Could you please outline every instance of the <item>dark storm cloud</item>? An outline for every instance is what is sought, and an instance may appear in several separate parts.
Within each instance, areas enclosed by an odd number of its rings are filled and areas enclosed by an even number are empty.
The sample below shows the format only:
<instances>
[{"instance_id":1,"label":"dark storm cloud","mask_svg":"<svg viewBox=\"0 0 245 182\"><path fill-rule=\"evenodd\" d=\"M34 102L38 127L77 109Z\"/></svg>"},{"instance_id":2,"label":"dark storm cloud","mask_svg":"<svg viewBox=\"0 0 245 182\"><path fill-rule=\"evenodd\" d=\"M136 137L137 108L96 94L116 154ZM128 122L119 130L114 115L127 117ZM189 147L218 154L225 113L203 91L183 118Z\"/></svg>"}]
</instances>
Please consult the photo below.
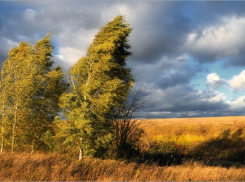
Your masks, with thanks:
<instances>
[{"instance_id":1,"label":"dark storm cloud","mask_svg":"<svg viewBox=\"0 0 245 182\"><path fill-rule=\"evenodd\" d=\"M0 48L0 63L2 66L2 63L6 60L7 56L6 51L5 50L1 50Z\"/></svg>"},{"instance_id":2,"label":"dark storm cloud","mask_svg":"<svg viewBox=\"0 0 245 182\"><path fill-rule=\"evenodd\" d=\"M175 117L194 117L207 116L212 113L212 116L216 116L220 115L221 110L223 112L229 110L230 106L221 100L213 101L212 100L217 94L213 92L204 92L206 91L200 92L195 90L189 85L177 85L173 87L169 87L163 90L155 89L154 92L149 93L149 98L151 99L151 103L145 109L144 107L144 112L153 115L150 117L167 117L175 115Z\"/></svg>"},{"instance_id":3,"label":"dark storm cloud","mask_svg":"<svg viewBox=\"0 0 245 182\"><path fill-rule=\"evenodd\" d=\"M155 88L165 89L169 87L173 87L177 85L185 85L190 83L192 79L194 79L197 75L197 73L203 71L203 69L199 66L198 65L194 66L190 66L187 61L188 60L182 59L176 62L182 62L182 64L178 63L173 67L166 70L162 77L158 77L158 79L156 79L155 86ZM164 66L164 63L163 64Z\"/></svg>"},{"instance_id":4,"label":"dark storm cloud","mask_svg":"<svg viewBox=\"0 0 245 182\"><path fill-rule=\"evenodd\" d=\"M245 14L243 10L243 6L245 2L212 2L207 2L151 2L147 2L148 8L146 13L141 15L140 16L142 20L137 19L131 23L135 26L132 36L133 53L134 52L133 60L148 63L157 62L162 56L175 57L185 53L202 63L213 62L222 58L230 57L232 61L229 62L230 65L245 65L245 63L238 59L240 54L244 57L243 52L245 52L245 44L235 43L230 47L236 47L240 53L239 55L235 55L231 54L223 55L227 51L223 49L221 45L212 46L212 42L204 48L194 42L193 45L187 46L186 43L188 37L191 33L195 33L197 40L204 38L205 34L204 30L213 27L219 28L226 25L223 19L225 17L245 17ZM149 15L148 11L153 13Z\"/></svg>"},{"instance_id":5,"label":"dark storm cloud","mask_svg":"<svg viewBox=\"0 0 245 182\"><path fill-rule=\"evenodd\" d=\"M179 4L173 3L165 3L157 1L152 3L147 2L146 4L148 13L141 15L143 20L131 22L135 26L132 36L132 43L133 51L135 54L133 57L134 60L139 60L142 62L153 62L158 61L163 56L177 57L179 53L180 54L179 50L183 44L187 33L190 29L190 23L188 18L182 15ZM150 14L149 12L154 12Z\"/></svg>"},{"instance_id":6,"label":"dark storm cloud","mask_svg":"<svg viewBox=\"0 0 245 182\"><path fill-rule=\"evenodd\" d=\"M19 42L24 40L33 43L42 38L46 33L51 32L53 40L56 46L54 59L56 65L61 64L66 71L82 56L84 56L95 35L99 30L103 26L114 17L121 14L125 15L126 21L130 23L133 30L129 38L129 43L132 47L133 54L128 60L128 66L132 68L136 79L136 86L142 87L145 93L152 98L143 111L153 117L169 117L214 116L236 113L238 115L242 113L241 109L236 110L224 101L219 94L213 91L199 91L193 88L190 81L197 77L198 73L203 72L202 63L211 63L219 59L228 58L227 66L245 66L245 43L239 39L235 40L231 35L224 34L219 44L220 29L225 28L231 28L238 27L235 32L242 32L245 18L245 14L244 10L245 2L217 2L209 1L195 2L179 1L181 2L153 1L134 2L126 1L104 1L100 2L96 1L19 1L17 2L0 2L0 42L3 46L0 49L0 62L4 61L10 48L17 46ZM189 58L194 58L195 65L188 63Z\"/></svg>"},{"instance_id":7,"label":"dark storm cloud","mask_svg":"<svg viewBox=\"0 0 245 182\"><path fill-rule=\"evenodd\" d=\"M5 34L2 30L2 36L9 37L16 41L21 41L24 39L33 43L40 38L36 34L45 34L52 31L54 38L62 36L64 32L70 34L63 43L76 45L83 42L76 42L73 35L82 27L87 30L97 30L108 22L108 18L103 18L106 11L110 11L120 5L126 5L129 11L126 17L134 28L130 40L134 54L131 60L149 63L157 62L162 56L175 57L184 53L188 54L201 62L212 62L217 60L217 52L213 51L195 51L191 47L186 51L185 45L188 34L192 32L196 32L198 36L202 37L202 30L206 27L218 24L221 20L220 17L233 15L242 16L244 15L241 4L242 2L237 3L233 2L165 2L158 1L137 3L131 2L85 2L74 1L70 3L66 1L40 2L36 1L32 2L19 2L15 3L1 2L2 9L14 9L11 11L3 11L1 20L2 29L5 29ZM233 61L229 63L239 64L243 64L243 61Z\"/></svg>"},{"instance_id":8,"label":"dark storm cloud","mask_svg":"<svg viewBox=\"0 0 245 182\"><path fill-rule=\"evenodd\" d=\"M193 22L195 22L190 33L196 33L194 44L188 48L184 50L191 56L201 63L210 63L222 59L228 58L226 64L230 66L245 66L245 61L241 58L245 56L245 42L239 41L240 37L245 36L240 32L244 32L245 28L243 21L245 18L245 13L242 8L245 6L245 2L237 2L233 1L227 2L217 1L219 2L210 1L205 2L196 2L199 6L199 8L191 8ZM196 42L202 40L204 44L204 38L205 39L206 46L201 45ZM223 37L226 41L219 40L219 35L224 33ZM232 33L236 34L235 36L231 36L228 31L233 31ZM225 29L227 34L226 34L220 30ZM225 48L224 44L228 44ZM234 39L239 39L235 42Z\"/></svg>"},{"instance_id":9,"label":"dark storm cloud","mask_svg":"<svg viewBox=\"0 0 245 182\"><path fill-rule=\"evenodd\" d=\"M238 55L239 56L231 57L228 59L227 60L224 66L226 67L233 66L244 67L245 65L245 47L244 49L239 51L242 52Z\"/></svg>"},{"instance_id":10,"label":"dark storm cloud","mask_svg":"<svg viewBox=\"0 0 245 182\"><path fill-rule=\"evenodd\" d=\"M153 64L146 64L136 67L135 68L134 72L137 80L136 85L142 89L144 93L149 99L149 101L142 111L145 114L139 113L145 117L153 117L157 118L164 117L192 117L209 116L208 113L209 113L213 116L217 116L221 113L225 113L230 107L223 99L219 94L211 90L205 91L199 91L194 89L190 83L192 78L196 77L198 72L202 71L202 67L199 64L190 66L186 58L179 57L179 58L169 60L168 58L160 59L163 61Z\"/></svg>"},{"instance_id":11,"label":"dark storm cloud","mask_svg":"<svg viewBox=\"0 0 245 182\"><path fill-rule=\"evenodd\" d=\"M166 57L162 57L161 60L155 63L147 64L137 64L134 62L129 62L129 66L134 68L133 69L133 73L137 82L137 85L142 85L146 84L150 85L154 88L159 89L166 89L169 87L173 87L177 85L185 85L190 83L192 79L196 77L199 72L205 71L201 66L200 64L195 64L191 65L188 60L188 56L180 56L180 57L170 59L170 58Z\"/></svg>"},{"instance_id":12,"label":"dark storm cloud","mask_svg":"<svg viewBox=\"0 0 245 182\"><path fill-rule=\"evenodd\" d=\"M49 32L51 32L53 41L57 43L54 50L57 55L60 47L67 48L73 47L82 51L87 49L92 40L91 36L91 32L97 32L101 26L104 26L109 20L102 15L106 8L112 6L117 3L91 2L84 2L74 1L71 3L67 1L58 2L56 1L46 1L42 2L38 1L22 1L18 2L0 2L1 13L0 14L0 41L5 48L0 50L1 63L5 60L8 52L12 45L10 45L2 38L16 42L26 41L33 44ZM75 62L65 63L63 59L64 66L69 67ZM74 51L68 54L73 54ZM76 60L79 58L77 55Z\"/></svg>"},{"instance_id":13,"label":"dark storm cloud","mask_svg":"<svg viewBox=\"0 0 245 182\"><path fill-rule=\"evenodd\" d=\"M193 77L193 73L187 74L189 73L183 72L178 72L171 74L167 76L164 76L156 82L156 87L161 88L163 88L175 86L179 84L186 84L190 82L190 81Z\"/></svg>"}]
</instances>

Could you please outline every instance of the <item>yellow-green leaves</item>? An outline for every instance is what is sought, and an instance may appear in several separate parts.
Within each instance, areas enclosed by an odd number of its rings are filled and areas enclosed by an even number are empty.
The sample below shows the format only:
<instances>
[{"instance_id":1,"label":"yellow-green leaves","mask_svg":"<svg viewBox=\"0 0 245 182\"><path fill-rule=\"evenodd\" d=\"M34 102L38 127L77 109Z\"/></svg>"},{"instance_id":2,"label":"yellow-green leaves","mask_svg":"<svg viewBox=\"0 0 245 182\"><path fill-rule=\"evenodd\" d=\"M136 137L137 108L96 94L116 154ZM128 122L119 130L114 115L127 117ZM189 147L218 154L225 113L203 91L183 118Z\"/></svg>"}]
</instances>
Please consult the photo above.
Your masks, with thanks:
<instances>
[{"instance_id":1,"label":"yellow-green leaves","mask_svg":"<svg viewBox=\"0 0 245 182\"><path fill-rule=\"evenodd\" d=\"M43 38L44 39L38 41L34 46L26 42L21 42L18 47L10 50L7 59L4 63L1 71L0 108L2 122L5 119L7 123L1 125L9 132L5 136L6 142L11 143L12 152L17 144L18 144L19 149L25 149L32 145L32 150L39 145L41 145L40 140L42 134L51 127L52 122L54 118L59 112L58 103L59 96L65 91L65 84L63 80L63 75L61 67L57 67L56 69L52 69L53 62L51 60L53 48L50 42L50 33Z\"/></svg>"},{"instance_id":2,"label":"yellow-green leaves","mask_svg":"<svg viewBox=\"0 0 245 182\"><path fill-rule=\"evenodd\" d=\"M115 103L115 99L122 103L127 96L132 86L133 81L133 77L130 70L125 67L126 63L126 59L131 53L127 51L130 47L127 43L127 37L130 33L132 29L128 27L124 20L123 16L118 16L111 22L101 29L94 39L92 44L89 48L87 53L87 57L80 60L70 69L71 82L73 82L72 91L77 93L80 100L89 100L91 112L98 115L103 115L110 111L110 108L119 103ZM121 97L121 99L117 99Z\"/></svg>"},{"instance_id":3,"label":"yellow-green leaves","mask_svg":"<svg viewBox=\"0 0 245 182\"><path fill-rule=\"evenodd\" d=\"M133 85L134 80L130 69L126 67L126 59L131 53L127 50L131 47L127 43L127 38L132 30L125 21L123 16L118 16L101 29L95 37L90 47L88 48L86 57L81 58L69 71L68 80L70 84L70 89L71 93L67 94L64 94L60 100L60 106L63 108L68 120L71 122L70 126L77 128L81 135L77 139L82 136L90 141L85 147L84 144L80 144L88 150L95 151L95 148L100 148L99 143L110 143L112 138L111 129L107 120L107 116L115 106L123 103L126 99ZM81 123L80 128L73 123Z\"/></svg>"}]
</instances>

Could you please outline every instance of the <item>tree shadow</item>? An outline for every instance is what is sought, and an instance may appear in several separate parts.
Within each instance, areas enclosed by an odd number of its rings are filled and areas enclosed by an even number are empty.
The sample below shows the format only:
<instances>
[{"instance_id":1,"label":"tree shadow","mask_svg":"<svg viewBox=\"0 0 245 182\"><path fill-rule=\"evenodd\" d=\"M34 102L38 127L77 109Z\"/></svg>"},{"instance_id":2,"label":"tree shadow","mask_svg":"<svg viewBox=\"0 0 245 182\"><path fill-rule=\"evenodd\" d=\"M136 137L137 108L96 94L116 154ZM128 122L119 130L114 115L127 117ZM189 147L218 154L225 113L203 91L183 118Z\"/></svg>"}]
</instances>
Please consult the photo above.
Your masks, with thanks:
<instances>
[{"instance_id":1,"label":"tree shadow","mask_svg":"<svg viewBox=\"0 0 245 182\"><path fill-rule=\"evenodd\" d=\"M245 165L245 138L243 137L242 136L243 132L242 128L240 128L232 134L230 129L224 130L218 137L202 143L196 147L195 146L194 150L189 153L189 156L191 156L195 159L199 160L208 165L222 166L227 167L236 166L240 166Z\"/></svg>"},{"instance_id":2,"label":"tree shadow","mask_svg":"<svg viewBox=\"0 0 245 182\"><path fill-rule=\"evenodd\" d=\"M206 141L198 145L192 150L187 153L183 153L184 149L174 143L168 142L170 143L155 143L151 144L151 149L142 153L137 157L137 161L140 163L156 164L162 166L177 165L181 165L186 161L203 165L211 166L234 167L238 167L245 166L245 139L243 135L243 128L241 128L232 133L230 129L224 130L219 136L208 141Z\"/></svg>"},{"instance_id":3,"label":"tree shadow","mask_svg":"<svg viewBox=\"0 0 245 182\"><path fill-rule=\"evenodd\" d=\"M155 143L151 143L151 149L142 153L141 154L139 161L141 163L154 164L152 163L162 166L178 165L182 164L183 160L185 157L186 156L182 154L179 149L179 146L172 142L165 143L161 143L153 142Z\"/></svg>"}]
</instances>

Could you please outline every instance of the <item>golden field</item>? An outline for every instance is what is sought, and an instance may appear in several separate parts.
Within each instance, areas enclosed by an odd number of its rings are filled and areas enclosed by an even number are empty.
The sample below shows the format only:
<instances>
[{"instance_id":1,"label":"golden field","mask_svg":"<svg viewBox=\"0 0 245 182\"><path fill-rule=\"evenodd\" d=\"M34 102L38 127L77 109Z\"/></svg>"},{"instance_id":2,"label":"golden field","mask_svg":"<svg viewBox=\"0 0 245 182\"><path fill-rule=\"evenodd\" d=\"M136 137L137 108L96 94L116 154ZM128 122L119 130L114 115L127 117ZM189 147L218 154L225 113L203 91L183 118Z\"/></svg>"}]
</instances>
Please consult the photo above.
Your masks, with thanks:
<instances>
[{"instance_id":1,"label":"golden field","mask_svg":"<svg viewBox=\"0 0 245 182\"><path fill-rule=\"evenodd\" d=\"M228 166L235 165L241 165L245 164L245 116L238 116L236 117L219 117L172 119L153 119L146 122L143 125L150 147L149 151L153 150L152 153L164 153L168 157L166 154L173 154L181 160L186 159L191 159L203 163Z\"/></svg>"},{"instance_id":2,"label":"golden field","mask_svg":"<svg viewBox=\"0 0 245 182\"><path fill-rule=\"evenodd\" d=\"M148 120L142 125L146 133L147 139L150 142L171 142L175 143L179 145L189 145L189 147L193 147L201 143L209 141L215 138L222 137L233 138L235 137L244 138L245 134L245 116L239 116L235 117L218 117L196 118L191 118L169 119L154 119Z\"/></svg>"},{"instance_id":3,"label":"golden field","mask_svg":"<svg viewBox=\"0 0 245 182\"><path fill-rule=\"evenodd\" d=\"M12 181L16 180L35 181L126 181L222 181L245 181L245 116L241 117L224 117L202 118L170 119L154 119L148 120L142 124L146 134L145 138L141 139L149 146L144 146L142 150L145 159L140 161L126 161L106 160L84 157L82 161L77 161L76 156L74 159L65 157L58 154L44 154L38 153L34 154L24 153L4 153L0 155L0 181Z\"/></svg>"}]
</instances>

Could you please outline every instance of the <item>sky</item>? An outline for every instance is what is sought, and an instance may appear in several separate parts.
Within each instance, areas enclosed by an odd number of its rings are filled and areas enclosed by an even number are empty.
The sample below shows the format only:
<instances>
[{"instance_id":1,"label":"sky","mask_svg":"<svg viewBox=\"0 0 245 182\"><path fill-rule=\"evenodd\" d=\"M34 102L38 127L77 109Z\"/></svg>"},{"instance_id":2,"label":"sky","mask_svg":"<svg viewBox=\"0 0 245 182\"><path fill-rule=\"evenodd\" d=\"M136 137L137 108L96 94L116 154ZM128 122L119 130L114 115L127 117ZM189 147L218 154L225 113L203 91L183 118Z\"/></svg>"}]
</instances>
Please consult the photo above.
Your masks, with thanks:
<instances>
[{"instance_id":1,"label":"sky","mask_svg":"<svg viewBox=\"0 0 245 182\"><path fill-rule=\"evenodd\" d=\"M86 56L86 52L98 30L119 15L124 15L127 22L134 29L128 38L132 54L127 61L127 66L131 68L136 81L135 88L141 89L147 97L148 101L141 111L142 117L159 118L210 117L217 116L236 116L245 115L245 24L245 1L136 1L103 1L62 0L0 1L0 65L4 62L10 49L17 46L22 40L34 44L48 33L52 34L52 43L55 47L53 59L56 66L61 65L65 72L82 57Z\"/></svg>"}]
</instances>

